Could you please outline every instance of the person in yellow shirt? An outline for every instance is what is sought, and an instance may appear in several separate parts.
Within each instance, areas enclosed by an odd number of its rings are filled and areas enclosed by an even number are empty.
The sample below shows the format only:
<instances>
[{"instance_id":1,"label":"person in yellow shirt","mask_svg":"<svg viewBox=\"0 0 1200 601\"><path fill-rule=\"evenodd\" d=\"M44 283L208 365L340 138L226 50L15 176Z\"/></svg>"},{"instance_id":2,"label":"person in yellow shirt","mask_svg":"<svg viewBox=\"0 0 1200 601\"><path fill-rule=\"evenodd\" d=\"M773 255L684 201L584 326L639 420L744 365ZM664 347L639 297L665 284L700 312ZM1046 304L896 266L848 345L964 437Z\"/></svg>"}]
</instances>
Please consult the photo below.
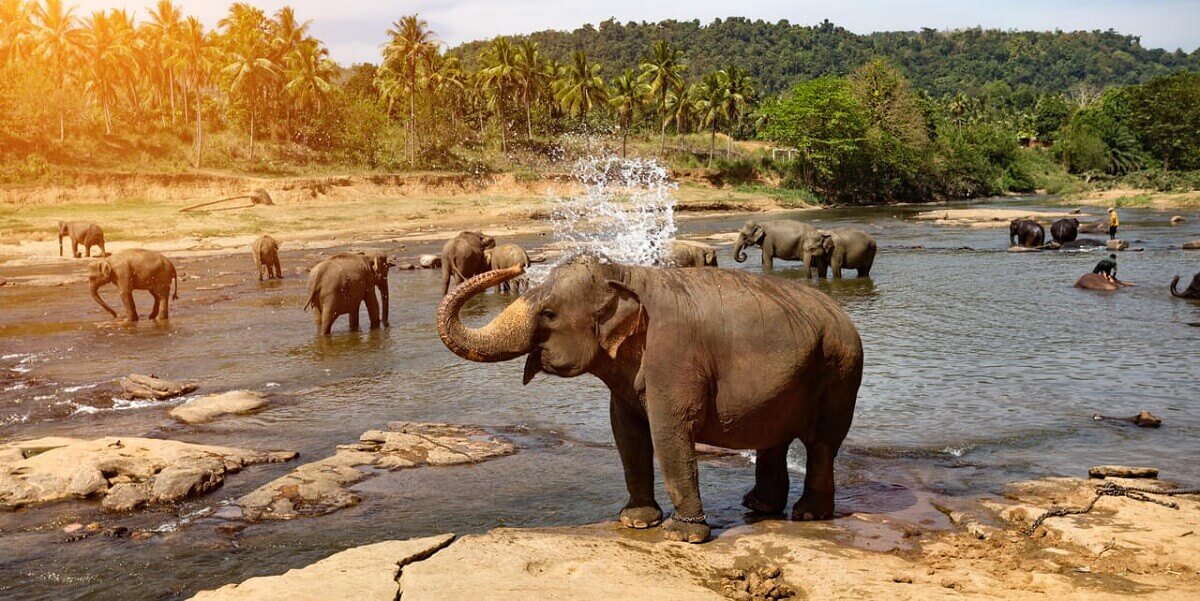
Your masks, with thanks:
<instances>
[{"instance_id":1,"label":"person in yellow shirt","mask_svg":"<svg viewBox=\"0 0 1200 601\"><path fill-rule=\"evenodd\" d=\"M1110 240L1115 239L1118 227L1120 223L1117 213L1114 207L1108 207L1109 221L1109 232Z\"/></svg>"}]
</instances>

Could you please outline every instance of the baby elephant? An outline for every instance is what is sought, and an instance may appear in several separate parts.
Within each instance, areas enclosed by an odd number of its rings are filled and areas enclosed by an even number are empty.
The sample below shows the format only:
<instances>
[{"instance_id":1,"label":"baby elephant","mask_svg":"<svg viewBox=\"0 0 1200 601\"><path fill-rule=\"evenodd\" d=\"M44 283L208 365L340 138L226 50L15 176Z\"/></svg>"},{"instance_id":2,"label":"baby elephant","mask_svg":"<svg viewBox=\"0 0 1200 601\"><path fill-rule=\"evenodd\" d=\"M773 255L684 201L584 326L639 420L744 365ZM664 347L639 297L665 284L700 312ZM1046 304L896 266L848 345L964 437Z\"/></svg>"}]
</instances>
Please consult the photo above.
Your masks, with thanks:
<instances>
[{"instance_id":1,"label":"baby elephant","mask_svg":"<svg viewBox=\"0 0 1200 601\"><path fill-rule=\"evenodd\" d=\"M89 266L90 293L93 299L115 318L118 314L102 299L98 292L100 287L111 283L117 285L128 321L134 322L139 320L133 297L133 290L147 290L154 296L154 307L149 315L150 319L169 319L169 299L178 299L178 289L176 269L171 261L160 253L143 249L130 249L117 252L110 257L94 261ZM172 281L175 285L175 294L171 294Z\"/></svg>"},{"instance_id":2,"label":"baby elephant","mask_svg":"<svg viewBox=\"0 0 1200 601\"><path fill-rule=\"evenodd\" d=\"M70 237L73 258L81 258L78 247L83 246L86 257L91 257L90 250L92 246L98 246L100 250L100 257L106 256L104 235L102 229L94 223L83 221L74 221L70 222L58 221L58 236L60 251L60 257L64 255L63 246L63 237Z\"/></svg>"},{"instance_id":3,"label":"baby elephant","mask_svg":"<svg viewBox=\"0 0 1200 601\"><path fill-rule=\"evenodd\" d=\"M253 242L251 248L258 274L258 280L262 281L265 275L266 279L282 279L281 267L279 257L279 244L274 238L265 234Z\"/></svg>"},{"instance_id":4,"label":"baby elephant","mask_svg":"<svg viewBox=\"0 0 1200 601\"><path fill-rule=\"evenodd\" d=\"M856 269L859 277L869 276L877 250L877 244L873 236L864 231L854 228L841 228L833 230L814 230L804 235L804 258L808 271L805 277L811 277L811 270L815 268L820 278L826 277L826 268L832 268L834 278L842 278L842 268Z\"/></svg>"},{"instance_id":5,"label":"baby elephant","mask_svg":"<svg viewBox=\"0 0 1200 601\"><path fill-rule=\"evenodd\" d=\"M380 328L379 303L375 294L378 278L371 265L371 260L363 254L353 253L339 253L321 262L310 271L308 286L310 293L305 309L312 309L319 334L329 336L335 320L343 314L349 314L349 325L351 330L359 330L359 309L362 304L366 304L371 329Z\"/></svg>"},{"instance_id":6,"label":"baby elephant","mask_svg":"<svg viewBox=\"0 0 1200 601\"><path fill-rule=\"evenodd\" d=\"M666 265L672 267L718 267L716 249L710 245L695 241L671 240L671 253L667 260Z\"/></svg>"},{"instance_id":7,"label":"baby elephant","mask_svg":"<svg viewBox=\"0 0 1200 601\"><path fill-rule=\"evenodd\" d=\"M531 263L526 251L518 245L512 244L506 244L485 250L484 254L490 270L506 269L518 264L527 269ZM522 282L527 290L529 284L527 278L522 277L511 280L511 290L519 294ZM496 292L506 292L510 290L509 280L497 285Z\"/></svg>"}]
</instances>

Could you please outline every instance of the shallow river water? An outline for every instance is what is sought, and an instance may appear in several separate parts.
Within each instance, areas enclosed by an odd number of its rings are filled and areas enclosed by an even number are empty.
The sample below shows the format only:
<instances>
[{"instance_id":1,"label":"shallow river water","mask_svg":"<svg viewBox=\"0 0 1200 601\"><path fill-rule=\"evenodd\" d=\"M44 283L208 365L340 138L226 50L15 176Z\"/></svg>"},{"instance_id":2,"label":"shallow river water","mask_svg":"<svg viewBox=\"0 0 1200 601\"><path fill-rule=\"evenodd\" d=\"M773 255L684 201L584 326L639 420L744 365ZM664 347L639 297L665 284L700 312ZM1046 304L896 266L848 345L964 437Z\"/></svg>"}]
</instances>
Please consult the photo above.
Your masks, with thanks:
<instances>
[{"instance_id":1,"label":"shallow river water","mask_svg":"<svg viewBox=\"0 0 1200 601\"><path fill-rule=\"evenodd\" d=\"M596 379L540 377L521 387L522 361L477 365L457 359L439 343L432 320L441 290L435 271L394 272L391 278L391 328L349 333L343 318L330 341L318 339L304 306L304 278L295 272L320 258L316 251L285 251L283 282L257 283L249 255L177 260L185 279L169 325L97 326L104 316L80 284L56 288L0 289L0 439L45 436L145 436L259 449L292 449L310 462L392 420L439 421L496 426L522 446L516 455L476 465L380 473L353 488L362 504L324 517L250 526L236 535L220 533L203 514L295 467L296 463L256 466L229 477L222 488L188 503L122 517L103 514L95 503L69 503L0 514L0 598L175 598L256 575L280 573L351 546L442 532L470 533L497 527L582 524L612 519L625 501L622 475L608 424L607 391ZM827 227L856 224L874 233L881 246L872 277L815 284L841 302L863 334L867 362L854 423L839 461L839 512L894 512L914 509L916 489L961 496L995 494L1006 481L1048 475L1081 475L1090 464L1117 463L1158 466L1166 479L1200 485L1200 465L1194 460L1200 435L1200 328L1200 304L1169 297L1166 284L1177 273L1187 282L1200 267L1200 253L1178 250L1180 242L1200 237L1200 218L1171 227L1168 213L1124 209L1122 235L1147 250L1120 254L1120 277L1140 285L1114 294L1075 290L1072 286L1105 252L1007 254L1007 229L948 228L909 219L920 207L884 207L796 213L793 217ZM198 426L181 426L165 414L178 401L148 406L113 404L104 383L133 372L201 382L203 393L243 387L275 393L266 411ZM737 503L754 478L747 458L703 461L702 492L713 523L724 527L746 519ZM147 541L95 537L64 544L63 524L93 520L162 532ZM746 215L681 221L683 236L736 231ZM1165 420L1157 431L1091 420L1092 414L1131 415L1147 409ZM497 313L512 297L487 293L464 311L475 322ZM722 245L721 267L759 271L758 250L740 265ZM803 447L793 447L793 502L802 479ZM1047 208L1043 200L1005 200L988 205ZM793 263L776 262L778 277L802 280ZM433 251L441 243L409 244L402 257ZM550 240L537 236L511 239L532 248ZM53 271L83 273L83 261ZM32 271L0 266L3 277Z\"/></svg>"}]
</instances>

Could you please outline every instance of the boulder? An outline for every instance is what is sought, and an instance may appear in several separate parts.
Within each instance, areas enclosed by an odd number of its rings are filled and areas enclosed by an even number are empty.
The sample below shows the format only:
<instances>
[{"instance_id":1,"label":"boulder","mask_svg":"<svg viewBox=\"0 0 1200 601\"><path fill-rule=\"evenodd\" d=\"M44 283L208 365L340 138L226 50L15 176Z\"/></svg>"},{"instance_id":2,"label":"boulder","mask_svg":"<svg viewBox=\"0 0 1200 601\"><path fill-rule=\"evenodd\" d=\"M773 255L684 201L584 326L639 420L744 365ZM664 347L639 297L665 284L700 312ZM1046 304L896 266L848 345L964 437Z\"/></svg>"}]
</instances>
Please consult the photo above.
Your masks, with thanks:
<instances>
[{"instance_id":1,"label":"boulder","mask_svg":"<svg viewBox=\"0 0 1200 601\"><path fill-rule=\"evenodd\" d=\"M1106 242L1106 247L1108 250L1117 251L1126 250L1129 246L1128 242L1123 240L1111 239Z\"/></svg>"},{"instance_id":2,"label":"boulder","mask_svg":"<svg viewBox=\"0 0 1200 601\"><path fill-rule=\"evenodd\" d=\"M1182 246L1183 249L1194 250L1200 250L1200 239L1194 240L1183 243Z\"/></svg>"},{"instance_id":3,"label":"boulder","mask_svg":"<svg viewBox=\"0 0 1200 601\"><path fill-rule=\"evenodd\" d=\"M220 416L228 414L247 413L261 408L267 404L268 395L264 393L245 390L236 390L218 394L207 395L193 399L179 406L172 409L169 413L173 418L190 424L207 422Z\"/></svg>"},{"instance_id":4,"label":"boulder","mask_svg":"<svg viewBox=\"0 0 1200 601\"><path fill-rule=\"evenodd\" d=\"M208 491L220 485L228 475L254 464L288 461L297 455L293 452L264 452L228 447L199 445L160 439L107 437L93 440L51 438L0 445L0 507L14 508L69 499L100 497L105 507L112 509L131 509L149 502L168 503ZM116 495L112 501L107 500L108 494Z\"/></svg>"},{"instance_id":5,"label":"boulder","mask_svg":"<svg viewBox=\"0 0 1200 601\"><path fill-rule=\"evenodd\" d=\"M1102 479L1110 477L1129 478L1149 478L1153 479L1158 477L1159 469L1150 467L1135 467L1115 465L1092 466L1088 471L1089 477Z\"/></svg>"},{"instance_id":6,"label":"boulder","mask_svg":"<svg viewBox=\"0 0 1200 601\"><path fill-rule=\"evenodd\" d=\"M454 534L442 534L436 536L407 540L387 541L349 549L302 568L294 569L280 575L251 578L239 584L229 584L217 589L197 593L192 599L198 601L324 601L330 599L350 599L366 601L393 601L399 598L397 578L402 568L414 562L423 560L449 545L454 539Z\"/></svg>"},{"instance_id":7,"label":"boulder","mask_svg":"<svg viewBox=\"0 0 1200 601\"><path fill-rule=\"evenodd\" d=\"M191 383L179 383L161 379L151 375L133 374L120 380L120 385L128 399L163 400L185 395L196 390L198 386Z\"/></svg>"},{"instance_id":8,"label":"boulder","mask_svg":"<svg viewBox=\"0 0 1200 601\"><path fill-rule=\"evenodd\" d=\"M1041 248L1029 247L1017 246L1013 246L1008 249L1008 252L1013 253L1033 253L1040 252L1043 250Z\"/></svg>"},{"instance_id":9,"label":"boulder","mask_svg":"<svg viewBox=\"0 0 1200 601\"><path fill-rule=\"evenodd\" d=\"M418 259L418 265L424 269L436 269L441 267L442 258L438 255L430 254L422 254Z\"/></svg>"},{"instance_id":10,"label":"boulder","mask_svg":"<svg viewBox=\"0 0 1200 601\"><path fill-rule=\"evenodd\" d=\"M366 478L371 470L356 469L361 466L371 466L390 470L480 462L516 452L516 446L492 436L485 430L478 427L433 423L391 422L387 431L372 430L363 434L357 444L340 446L333 456L300 466L290 473L251 492L237 500L246 520L285 519L323 515L358 503L360 499L346 488L350 485Z\"/></svg>"}]
</instances>

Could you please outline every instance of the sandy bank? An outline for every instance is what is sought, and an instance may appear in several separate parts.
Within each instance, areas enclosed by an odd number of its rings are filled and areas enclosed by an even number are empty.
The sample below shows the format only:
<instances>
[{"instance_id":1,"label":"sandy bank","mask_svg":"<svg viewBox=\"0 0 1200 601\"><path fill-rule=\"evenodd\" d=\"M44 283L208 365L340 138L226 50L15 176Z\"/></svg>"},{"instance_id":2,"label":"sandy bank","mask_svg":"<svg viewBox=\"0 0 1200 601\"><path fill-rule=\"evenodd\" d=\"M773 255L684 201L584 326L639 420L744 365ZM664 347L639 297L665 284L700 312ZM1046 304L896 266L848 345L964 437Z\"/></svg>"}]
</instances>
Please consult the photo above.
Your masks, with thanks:
<instances>
[{"instance_id":1,"label":"sandy bank","mask_svg":"<svg viewBox=\"0 0 1200 601\"><path fill-rule=\"evenodd\" d=\"M1011 221L1015 219L1031 219L1048 224L1057 219L1068 217L1075 217L1085 221L1089 216L1076 212L1034 211L1022 209L971 208L969 209L945 209L926 211L917 214L914 218L918 220L932 221L938 225L961 226L976 228L995 228L1008 227Z\"/></svg>"},{"instance_id":2,"label":"sandy bank","mask_svg":"<svg viewBox=\"0 0 1200 601\"><path fill-rule=\"evenodd\" d=\"M613 523L548 529L496 529L485 534L464 536L447 546L443 537L384 543L345 551L308 567L200 594L197 599L276 599L283 590L296 600L326 598L331 591L356 591L362 599L640 599L882 599L1003 598L1109 599L1134 595L1148 599L1196 598L1200 589L1200 496L1150 496L1177 505L1177 509L1127 496L1101 496L1090 513L1049 518L1029 536L1024 531L1033 519L1053 506L1084 507L1096 496L1097 485L1172 487L1154 480L1093 480L1058 478L1012 484L1003 497L971 502L947 512L957 528L947 532L926 532L920 524L906 524L886 515L850 515L824 524L770 520L723 530L714 541L698 546L663 540L658 530L632 531ZM864 549L863 537L896 541L884 551ZM875 529L862 529L862 521L874 524Z\"/></svg>"},{"instance_id":3,"label":"sandy bank","mask_svg":"<svg viewBox=\"0 0 1200 601\"><path fill-rule=\"evenodd\" d=\"M1127 188L1120 188L1111 190L1095 191L1063 197L1064 204L1104 207L1108 206L1149 208L1160 210L1180 209L1187 210L1195 210L1200 209L1200 192L1161 192L1154 190Z\"/></svg>"}]
</instances>

